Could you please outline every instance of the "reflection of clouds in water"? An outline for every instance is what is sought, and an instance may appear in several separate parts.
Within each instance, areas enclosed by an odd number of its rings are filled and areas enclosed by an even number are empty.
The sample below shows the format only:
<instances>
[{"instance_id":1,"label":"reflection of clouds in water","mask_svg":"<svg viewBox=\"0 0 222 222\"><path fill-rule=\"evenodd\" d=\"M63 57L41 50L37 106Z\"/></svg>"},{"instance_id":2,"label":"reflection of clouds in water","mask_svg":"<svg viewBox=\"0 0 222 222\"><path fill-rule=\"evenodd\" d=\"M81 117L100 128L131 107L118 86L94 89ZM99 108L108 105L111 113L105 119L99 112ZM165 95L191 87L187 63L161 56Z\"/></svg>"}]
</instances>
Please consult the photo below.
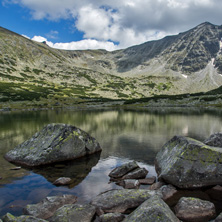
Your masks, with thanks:
<instances>
[{"instance_id":1,"label":"reflection of clouds in water","mask_svg":"<svg viewBox=\"0 0 222 222\"><path fill-rule=\"evenodd\" d=\"M116 167L128 162L133 161L129 159L123 159L116 157L111 156L111 157L101 160L99 162L92 170L88 176L87 176L83 182L74 188L79 197L79 202L90 201L91 199L99 194L108 190L115 189L122 189L122 187L118 186L114 183L109 183L109 179L110 179L108 175L111 171L113 169ZM149 165L141 162L137 162L140 167L142 167L146 168L149 172L148 177L155 176L156 176L154 166Z\"/></svg>"}]
</instances>

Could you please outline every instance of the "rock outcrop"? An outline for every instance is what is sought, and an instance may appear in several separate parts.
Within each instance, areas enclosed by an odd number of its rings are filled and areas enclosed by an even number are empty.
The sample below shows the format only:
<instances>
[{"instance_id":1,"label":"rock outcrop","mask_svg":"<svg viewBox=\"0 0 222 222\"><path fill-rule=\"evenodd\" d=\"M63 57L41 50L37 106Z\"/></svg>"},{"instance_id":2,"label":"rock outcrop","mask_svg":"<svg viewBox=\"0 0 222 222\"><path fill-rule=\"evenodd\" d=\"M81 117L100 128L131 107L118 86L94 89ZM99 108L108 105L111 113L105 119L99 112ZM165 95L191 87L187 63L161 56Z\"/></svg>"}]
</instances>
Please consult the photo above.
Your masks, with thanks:
<instances>
[{"instance_id":1,"label":"rock outcrop","mask_svg":"<svg viewBox=\"0 0 222 222\"><path fill-rule=\"evenodd\" d=\"M167 205L159 196L155 195L143 203L127 217L125 218L124 222L136 222L134 221L145 222L153 221L158 222L179 222L179 220L178 219Z\"/></svg>"},{"instance_id":2,"label":"rock outcrop","mask_svg":"<svg viewBox=\"0 0 222 222\"><path fill-rule=\"evenodd\" d=\"M92 137L87 133L82 130L71 125L63 124L49 124L43 128L40 132L36 133L33 137L26 141L7 153L5 156L6 159L11 162L27 166L36 166L69 160L75 159L90 154L92 154L101 150L99 143Z\"/></svg>"},{"instance_id":3,"label":"rock outcrop","mask_svg":"<svg viewBox=\"0 0 222 222\"><path fill-rule=\"evenodd\" d=\"M158 175L159 180L163 180L171 184L180 188L194 188L215 185L222 184L222 149L220 148L212 147L205 144L196 140L187 137L179 136L174 136L170 141L166 143L158 153L156 157L155 163L155 167Z\"/></svg>"},{"instance_id":4,"label":"rock outcrop","mask_svg":"<svg viewBox=\"0 0 222 222\"><path fill-rule=\"evenodd\" d=\"M77 201L77 197L76 197L72 195L64 195L62 196L55 196L47 197L40 202L36 204L32 204L28 205L24 208L24 213L38 218L45 219L52 217L56 210L66 204L73 204Z\"/></svg>"}]
</instances>

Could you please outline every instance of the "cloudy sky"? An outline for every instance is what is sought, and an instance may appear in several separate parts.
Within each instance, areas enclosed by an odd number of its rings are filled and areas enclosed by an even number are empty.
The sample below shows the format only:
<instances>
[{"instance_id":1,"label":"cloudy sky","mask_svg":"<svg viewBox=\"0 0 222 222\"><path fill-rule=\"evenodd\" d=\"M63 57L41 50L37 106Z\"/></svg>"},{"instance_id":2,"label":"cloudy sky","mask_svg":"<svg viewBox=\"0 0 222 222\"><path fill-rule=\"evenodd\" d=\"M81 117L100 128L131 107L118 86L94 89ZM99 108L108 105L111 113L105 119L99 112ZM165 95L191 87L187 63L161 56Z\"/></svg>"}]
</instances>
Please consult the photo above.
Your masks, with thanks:
<instances>
[{"instance_id":1,"label":"cloudy sky","mask_svg":"<svg viewBox=\"0 0 222 222\"><path fill-rule=\"evenodd\" d=\"M187 30L203 22L207 21L217 25L222 25L222 0L2 0L0 4L0 26L11 30L37 41L47 41L51 47L66 49L95 49L102 48L110 51L142 43L146 41L159 39L167 35L177 34Z\"/></svg>"}]
</instances>

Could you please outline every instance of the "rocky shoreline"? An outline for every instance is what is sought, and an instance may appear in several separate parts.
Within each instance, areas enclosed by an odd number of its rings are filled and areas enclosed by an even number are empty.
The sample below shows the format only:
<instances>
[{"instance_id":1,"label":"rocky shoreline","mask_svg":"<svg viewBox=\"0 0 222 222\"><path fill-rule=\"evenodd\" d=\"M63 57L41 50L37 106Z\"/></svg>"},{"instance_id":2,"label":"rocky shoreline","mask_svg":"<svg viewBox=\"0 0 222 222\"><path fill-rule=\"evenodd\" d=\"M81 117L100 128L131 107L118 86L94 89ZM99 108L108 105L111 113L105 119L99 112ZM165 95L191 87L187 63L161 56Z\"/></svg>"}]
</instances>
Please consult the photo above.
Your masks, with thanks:
<instances>
[{"instance_id":1,"label":"rocky shoreline","mask_svg":"<svg viewBox=\"0 0 222 222\"><path fill-rule=\"evenodd\" d=\"M130 162L115 168L109 173L110 181L119 185L121 189L110 190L100 194L89 202L91 203L78 204L76 197L72 195L54 196L48 197L36 204L27 205L24 209L24 215L16 217L8 213L4 215L1 222L30 222L28 221L41 222L47 221L54 222L66 221L95 222L106 222L110 221L114 222L149 221L169 222L180 221L190 222L194 221L205 222L205 221L218 222L222 221L222 133L215 133L203 142L198 141L191 138L179 136L175 136L163 146L157 155L155 161L155 166L158 177L149 177L149 172L144 168L139 167L135 161ZM59 178L57 185L64 185L69 183L68 178ZM71 141L84 140L81 135L75 134ZM62 125L62 131L64 134L64 127L67 125ZM92 138L97 147L96 141ZM87 133L87 138L91 138ZM55 140L51 140L53 145ZM53 128L50 124L49 128ZM33 142L33 138L29 141ZM143 188L139 187L143 184ZM55 128L59 127L52 125ZM52 138L52 133L49 137ZM56 139L59 134L57 133ZM43 138L41 133L41 139ZM85 144L91 144L86 142Z\"/></svg>"}]
</instances>

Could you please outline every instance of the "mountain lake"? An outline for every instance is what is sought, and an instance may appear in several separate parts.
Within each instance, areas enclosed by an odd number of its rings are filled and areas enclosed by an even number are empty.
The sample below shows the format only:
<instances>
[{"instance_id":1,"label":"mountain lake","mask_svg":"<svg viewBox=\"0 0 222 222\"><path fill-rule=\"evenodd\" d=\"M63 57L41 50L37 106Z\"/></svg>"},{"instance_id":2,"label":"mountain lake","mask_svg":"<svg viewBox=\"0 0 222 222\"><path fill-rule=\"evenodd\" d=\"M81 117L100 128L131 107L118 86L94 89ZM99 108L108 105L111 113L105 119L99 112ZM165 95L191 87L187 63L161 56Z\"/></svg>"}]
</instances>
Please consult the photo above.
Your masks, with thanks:
<instances>
[{"instance_id":1,"label":"mountain lake","mask_svg":"<svg viewBox=\"0 0 222 222\"><path fill-rule=\"evenodd\" d=\"M159 108L143 111L111 110L102 111L98 110L92 111L83 111L61 110L11 112L0 113L0 204L0 217L8 212L17 215L22 214L22 208L28 204L37 203L47 196L67 194L72 194L78 196L78 203L88 202L94 197L100 193L113 188L121 188L113 183L109 183L108 173L115 167L132 160L136 160L140 166L149 169L148 177L156 175L154 167L154 158L157 153L165 143L175 135L181 135L188 136L203 141L213 133L218 132L222 132L222 110L202 110L190 108L170 109ZM72 161L60 163L42 167L28 169L24 168L16 170L16 166L8 162L4 158L4 154L16 146L29 138L35 133L43 128L47 123L65 123L77 126L90 134L97 139L102 148L102 152L87 157ZM63 176L72 178L72 183L68 186L62 186L58 187L52 184L56 179Z\"/></svg>"}]
</instances>

